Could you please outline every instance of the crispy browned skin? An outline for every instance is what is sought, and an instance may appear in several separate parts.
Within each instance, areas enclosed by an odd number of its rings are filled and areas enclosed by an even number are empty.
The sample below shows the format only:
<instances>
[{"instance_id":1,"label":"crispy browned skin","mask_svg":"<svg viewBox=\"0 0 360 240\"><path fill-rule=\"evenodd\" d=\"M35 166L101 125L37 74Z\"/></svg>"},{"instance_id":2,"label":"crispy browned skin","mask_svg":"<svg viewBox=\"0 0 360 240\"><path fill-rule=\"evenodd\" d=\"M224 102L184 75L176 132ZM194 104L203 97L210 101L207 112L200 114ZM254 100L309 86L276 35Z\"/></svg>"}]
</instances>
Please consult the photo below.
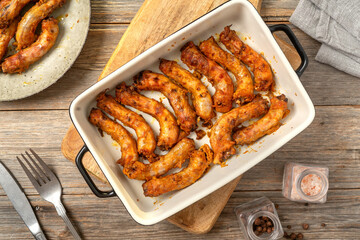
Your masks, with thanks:
<instances>
[{"instance_id":1,"label":"crispy browned skin","mask_svg":"<svg viewBox=\"0 0 360 240\"><path fill-rule=\"evenodd\" d=\"M221 116L212 128L210 135L210 143L212 148L214 152L214 164L221 164L222 161L228 158L232 155L236 153L235 144L231 137L233 129L242 123L253 118L255 118L265 114L268 109L268 101L260 97L257 97L251 102L245 105L233 109L229 112Z\"/></svg>"},{"instance_id":2,"label":"crispy browned skin","mask_svg":"<svg viewBox=\"0 0 360 240\"><path fill-rule=\"evenodd\" d=\"M18 19L16 19L8 27L1 29L0 30L0 60L3 58L7 51L8 46L10 41L14 36L15 35L18 22Z\"/></svg>"},{"instance_id":3,"label":"crispy browned skin","mask_svg":"<svg viewBox=\"0 0 360 240\"><path fill-rule=\"evenodd\" d=\"M233 95L233 99L239 99L241 103L253 101L252 100L254 97L254 88L252 79L251 74L244 64L242 64L240 60L231 54L224 50L218 45L213 36L210 37L210 38L200 43L200 50L209 58L215 61L220 64L224 67L229 71L233 73L236 79L237 85L236 90Z\"/></svg>"},{"instance_id":4,"label":"crispy browned skin","mask_svg":"<svg viewBox=\"0 0 360 240\"><path fill-rule=\"evenodd\" d=\"M229 25L223 29L225 30L220 34L220 41L225 45L227 49L231 52L243 62L251 68L251 70L254 74L255 90L260 91L266 91L271 90L275 83L273 78L273 74L270 66L266 60L259 54L246 44L241 41L234 30L230 30Z\"/></svg>"},{"instance_id":5,"label":"crispy browned skin","mask_svg":"<svg viewBox=\"0 0 360 240\"><path fill-rule=\"evenodd\" d=\"M124 105L128 105L146 113L152 116L157 119L160 125L160 133L158 137L158 142L157 144L160 149L165 150L170 148L178 141L179 133L179 128L177 124L176 119L171 112L166 109L163 104L153 99L148 98L138 93L131 87L127 87L125 83L121 83L116 89L116 100Z\"/></svg>"},{"instance_id":6,"label":"crispy browned skin","mask_svg":"<svg viewBox=\"0 0 360 240\"><path fill-rule=\"evenodd\" d=\"M123 170L126 175L131 179L144 180L148 180L154 177L160 176L166 173L171 169L175 167L181 167L185 160L189 158L190 153L195 149L195 145L193 139L185 138L180 141L164 156L160 156L159 160L153 163L149 164L145 164L141 162L137 161L132 164L126 165Z\"/></svg>"},{"instance_id":7,"label":"crispy browned skin","mask_svg":"<svg viewBox=\"0 0 360 240\"><path fill-rule=\"evenodd\" d=\"M195 110L197 115L206 122L209 122L215 115L212 106L213 105L210 93L206 87L201 81L201 80L197 78L191 73L180 66L177 62L161 59L160 64L160 69L163 73L169 77L174 80L190 92Z\"/></svg>"},{"instance_id":8,"label":"crispy browned skin","mask_svg":"<svg viewBox=\"0 0 360 240\"><path fill-rule=\"evenodd\" d=\"M149 125L142 116L130 110L117 102L114 97L103 92L97 97L97 107L101 109L112 116L116 119L120 120L123 124L135 130L137 137L137 148L140 155L144 156L151 161L155 157L154 152L156 146L156 142L155 137L153 131Z\"/></svg>"},{"instance_id":9,"label":"crispy browned skin","mask_svg":"<svg viewBox=\"0 0 360 240\"><path fill-rule=\"evenodd\" d=\"M42 32L36 42L29 47L20 51L16 54L12 56L5 59L2 65L3 72L8 73L16 73L16 72L20 73L28 69L30 65L34 63L40 59L52 48L56 41L59 31L58 22L55 18L51 18L42 22Z\"/></svg>"},{"instance_id":10,"label":"crispy browned skin","mask_svg":"<svg viewBox=\"0 0 360 240\"><path fill-rule=\"evenodd\" d=\"M198 71L202 74L205 75L212 84L215 87L216 91L213 97L213 101L216 111L224 113L230 111L232 107L232 97L234 90L234 88L232 80L226 71L214 61L206 57L198 48L193 42L188 42L181 50L181 60L191 69Z\"/></svg>"},{"instance_id":11,"label":"crispy browned skin","mask_svg":"<svg viewBox=\"0 0 360 240\"><path fill-rule=\"evenodd\" d=\"M179 125L181 129L188 133L195 130L197 128L196 113L188 102L188 98L186 90L178 86L165 76L161 74L146 70L140 73L134 77L135 87L140 90L150 90L159 91L165 95L168 99L173 109Z\"/></svg>"},{"instance_id":12,"label":"crispy browned skin","mask_svg":"<svg viewBox=\"0 0 360 240\"><path fill-rule=\"evenodd\" d=\"M100 129L108 134L120 145L121 149L121 159L117 162L123 166L129 164L130 165L139 160L137 151L136 142L128 131L118 123L114 121L109 118L99 109L92 109L89 116L89 121Z\"/></svg>"},{"instance_id":13,"label":"crispy browned skin","mask_svg":"<svg viewBox=\"0 0 360 240\"><path fill-rule=\"evenodd\" d=\"M18 50L25 48L29 46L34 42L36 38L35 31L39 23L55 10L57 8L62 6L67 0L41 0L28 11L26 13L21 20L18 26L16 34L16 41Z\"/></svg>"},{"instance_id":14,"label":"crispy browned skin","mask_svg":"<svg viewBox=\"0 0 360 240\"><path fill-rule=\"evenodd\" d=\"M212 152L209 146L205 144L198 150L194 150L190 155L190 160L188 166L181 171L167 176L158 178L154 178L146 182L142 185L144 190L144 195L148 197L155 197L168 192L182 189L191 185L197 181L204 173L207 168L212 161Z\"/></svg>"},{"instance_id":15,"label":"crispy browned skin","mask_svg":"<svg viewBox=\"0 0 360 240\"><path fill-rule=\"evenodd\" d=\"M277 130L281 126L280 120L284 118L289 112L287 105L287 100L284 94L280 96L275 97L270 100L271 105L269 110L267 114L262 118L248 127L240 129L234 133L233 137L237 144L241 145L250 144L267 134L270 134Z\"/></svg>"},{"instance_id":16,"label":"crispy browned skin","mask_svg":"<svg viewBox=\"0 0 360 240\"><path fill-rule=\"evenodd\" d=\"M17 16L19 16L21 10L25 5L31 1L32 0L2 0L0 3L0 29L5 28L10 25Z\"/></svg>"}]
</instances>

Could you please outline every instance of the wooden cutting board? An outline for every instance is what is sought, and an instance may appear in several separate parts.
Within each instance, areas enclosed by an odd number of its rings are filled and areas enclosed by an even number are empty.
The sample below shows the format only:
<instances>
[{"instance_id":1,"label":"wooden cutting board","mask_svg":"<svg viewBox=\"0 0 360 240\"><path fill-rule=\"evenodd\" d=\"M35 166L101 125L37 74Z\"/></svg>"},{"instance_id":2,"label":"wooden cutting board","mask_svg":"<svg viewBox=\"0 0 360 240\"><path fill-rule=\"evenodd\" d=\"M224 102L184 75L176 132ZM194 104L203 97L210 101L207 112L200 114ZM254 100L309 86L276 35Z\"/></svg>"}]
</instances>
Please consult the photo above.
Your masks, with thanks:
<instances>
[{"instance_id":1,"label":"wooden cutting board","mask_svg":"<svg viewBox=\"0 0 360 240\"><path fill-rule=\"evenodd\" d=\"M172 33L216 7L227 1L224 0L204 0L200 1L194 0L145 0L145 1L125 32L113 54L104 69L99 79L100 80L130 60L161 40ZM176 225L189 232L198 234L205 233L211 230L234 190L241 178L241 176L234 180L218 190L169 218L168 221ZM61 149L65 157L74 162L76 156L80 149L84 144L73 125L71 126L64 138L62 144ZM91 174L103 182L107 182L105 177L90 154L86 153L83 161L84 165ZM277 38L279 44L294 68L300 65L300 60L294 48L281 39ZM259 12L262 0L249 0Z\"/></svg>"}]
</instances>

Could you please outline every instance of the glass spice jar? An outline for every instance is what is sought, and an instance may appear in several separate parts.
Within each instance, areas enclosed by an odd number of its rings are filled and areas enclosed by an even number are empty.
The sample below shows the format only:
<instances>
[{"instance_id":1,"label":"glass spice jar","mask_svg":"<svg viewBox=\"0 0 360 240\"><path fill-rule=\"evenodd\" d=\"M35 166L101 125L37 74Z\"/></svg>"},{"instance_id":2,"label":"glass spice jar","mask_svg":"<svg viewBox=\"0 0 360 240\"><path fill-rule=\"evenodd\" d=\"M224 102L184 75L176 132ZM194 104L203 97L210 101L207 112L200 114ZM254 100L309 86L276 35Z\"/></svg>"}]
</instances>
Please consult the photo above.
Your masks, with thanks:
<instances>
[{"instance_id":1,"label":"glass spice jar","mask_svg":"<svg viewBox=\"0 0 360 240\"><path fill-rule=\"evenodd\" d=\"M234 210L238 220L239 224L244 235L246 240L271 240L280 239L284 234L279 218L274 205L267 197L262 197L250 202L237 206Z\"/></svg>"},{"instance_id":2,"label":"glass spice jar","mask_svg":"<svg viewBox=\"0 0 360 240\"><path fill-rule=\"evenodd\" d=\"M300 202L321 203L325 203L327 198L327 193L329 185L328 177L329 173L329 169L327 167L311 165L306 165L294 163L285 163L283 182L283 188L282 192L283 196L293 201Z\"/></svg>"}]
</instances>

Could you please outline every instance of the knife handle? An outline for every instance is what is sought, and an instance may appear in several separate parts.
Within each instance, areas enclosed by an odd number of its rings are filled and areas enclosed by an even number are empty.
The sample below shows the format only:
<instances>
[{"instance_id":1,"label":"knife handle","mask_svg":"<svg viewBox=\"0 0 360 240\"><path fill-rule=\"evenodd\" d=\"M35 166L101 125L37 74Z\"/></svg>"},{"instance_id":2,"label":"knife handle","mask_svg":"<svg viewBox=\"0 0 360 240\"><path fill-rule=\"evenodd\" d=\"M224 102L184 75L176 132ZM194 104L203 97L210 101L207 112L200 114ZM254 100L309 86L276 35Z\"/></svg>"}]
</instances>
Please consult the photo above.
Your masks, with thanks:
<instances>
[{"instance_id":1,"label":"knife handle","mask_svg":"<svg viewBox=\"0 0 360 240\"><path fill-rule=\"evenodd\" d=\"M40 232L34 235L34 236L36 240L47 240L43 232Z\"/></svg>"}]
</instances>

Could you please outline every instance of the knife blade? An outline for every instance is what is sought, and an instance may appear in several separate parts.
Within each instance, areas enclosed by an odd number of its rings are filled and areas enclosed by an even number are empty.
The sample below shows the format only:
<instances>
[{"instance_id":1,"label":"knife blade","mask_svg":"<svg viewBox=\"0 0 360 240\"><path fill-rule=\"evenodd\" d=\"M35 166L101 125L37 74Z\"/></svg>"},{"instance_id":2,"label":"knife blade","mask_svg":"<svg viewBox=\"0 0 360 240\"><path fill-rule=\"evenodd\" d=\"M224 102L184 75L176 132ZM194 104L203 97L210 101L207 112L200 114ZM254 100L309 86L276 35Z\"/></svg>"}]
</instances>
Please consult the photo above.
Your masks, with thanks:
<instances>
[{"instance_id":1,"label":"knife blade","mask_svg":"<svg viewBox=\"0 0 360 240\"><path fill-rule=\"evenodd\" d=\"M45 236L41 229L40 225L32 208L26 196L21 188L9 171L6 168L0 160L0 184L4 190L8 197L12 203L15 209L18 213L35 238L39 240L46 240Z\"/></svg>"}]
</instances>

